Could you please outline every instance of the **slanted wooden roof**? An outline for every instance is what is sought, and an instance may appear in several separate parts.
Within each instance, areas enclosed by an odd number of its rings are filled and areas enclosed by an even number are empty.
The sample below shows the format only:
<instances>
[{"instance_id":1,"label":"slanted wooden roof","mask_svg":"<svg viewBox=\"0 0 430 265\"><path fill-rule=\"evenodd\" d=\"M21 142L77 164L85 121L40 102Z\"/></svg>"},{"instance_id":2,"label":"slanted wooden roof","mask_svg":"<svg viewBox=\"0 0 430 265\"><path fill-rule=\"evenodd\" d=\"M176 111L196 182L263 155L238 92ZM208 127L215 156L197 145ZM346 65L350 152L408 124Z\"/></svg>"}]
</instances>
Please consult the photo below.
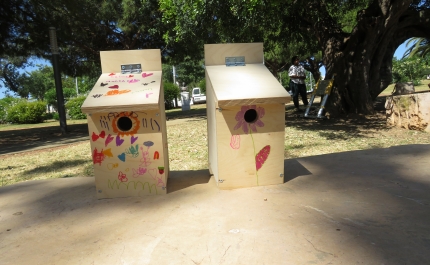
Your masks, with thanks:
<instances>
[{"instance_id":1,"label":"slanted wooden roof","mask_svg":"<svg viewBox=\"0 0 430 265\"><path fill-rule=\"evenodd\" d=\"M162 71L150 71L137 74L126 74L116 73L102 74L86 99L81 107L81 108L84 113L104 112L117 112L137 110L141 110L158 109L160 102L160 94L162 75Z\"/></svg>"},{"instance_id":2,"label":"slanted wooden roof","mask_svg":"<svg viewBox=\"0 0 430 265\"><path fill-rule=\"evenodd\" d=\"M160 104L164 104L164 100L159 101L165 97L160 94L162 86L162 77L161 54L159 49L150 49L146 50L131 50L109 51L100 51L102 74L81 107L82 111L89 114L96 112L117 112L139 110L158 109ZM140 64L142 73L133 73L121 74L121 65L129 65L131 64Z\"/></svg>"},{"instance_id":3,"label":"slanted wooden roof","mask_svg":"<svg viewBox=\"0 0 430 265\"><path fill-rule=\"evenodd\" d=\"M263 43L244 43L240 44L213 44L205 45L205 58L206 72L215 96L218 107L238 105L267 104L278 103L288 103L291 98L289 94L274 76L270 72L264 64L263 59ZM236 56L245 56L245 66L225 66L225 57L233 57Z\"/></svg>"}]
</instances>

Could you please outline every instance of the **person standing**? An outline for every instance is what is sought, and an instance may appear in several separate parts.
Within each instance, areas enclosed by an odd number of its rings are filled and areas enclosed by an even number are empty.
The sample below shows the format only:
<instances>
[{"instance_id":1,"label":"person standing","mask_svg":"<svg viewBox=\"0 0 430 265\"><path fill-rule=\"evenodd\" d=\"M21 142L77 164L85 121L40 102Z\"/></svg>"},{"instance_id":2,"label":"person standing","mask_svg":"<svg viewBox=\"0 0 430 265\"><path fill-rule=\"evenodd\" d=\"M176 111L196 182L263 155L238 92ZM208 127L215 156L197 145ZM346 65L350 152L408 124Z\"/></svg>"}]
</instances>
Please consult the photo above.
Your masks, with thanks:
<instances>
[{"instance_id":1,"label":"person standing","mask_svg":"<svg viewBox=\"0 0 430 265\"><path fill-rule=\"evenodd\" d=\"M298 64L300 60L298 56L293 56L291 62L292 64L288 71L290 79L290 84L292 92L293 102L295 107L297 111L300 111L299 106L299 93L301 97L304 105L307 106L308 104L306 87L305 83L306 75L305 70L302 65Z\"/></svg>"}]
</instances>

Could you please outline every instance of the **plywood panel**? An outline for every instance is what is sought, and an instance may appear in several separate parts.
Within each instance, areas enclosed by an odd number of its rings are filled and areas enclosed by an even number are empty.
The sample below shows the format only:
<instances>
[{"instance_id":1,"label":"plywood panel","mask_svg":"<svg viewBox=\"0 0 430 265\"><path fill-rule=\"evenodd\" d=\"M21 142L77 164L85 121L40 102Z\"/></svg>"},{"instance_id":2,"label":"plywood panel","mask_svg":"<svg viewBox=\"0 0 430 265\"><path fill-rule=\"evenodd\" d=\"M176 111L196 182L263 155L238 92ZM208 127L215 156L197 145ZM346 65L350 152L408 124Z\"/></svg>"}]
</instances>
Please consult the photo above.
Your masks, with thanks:
<instances>
[{"instance_id":1,"label":"plywood panel","mask_svg":"<svg viewBox=\"0 0 430 265\"><path fill-rule=\"evenodd\" d=\"M108 198L121 197L166 194L166 186L168 175L168 166L166 163L166 158L168 160L167 144L163 138L162 131L165 126L158 110L148 111L134 110L133 112L111 113L96 113L88 115L88 122L97 194L97 198ZM130 130L124 131L119 124L121 119L129 119L132 123Z\"/></svg>"},{"instance_id":2,"label":"plywood panel","mask_svg":"<svg viewBox=\"0 0 430 265\"><path fill-rule=\"evenodd\" d=\"M101 51L100 53L102 73L116 73L121 72L121 64L141 64L142 68L142 71L162 71L161 62L161 53L159 49L146 49L144 50L128 50L106 51Z\"/></svg>"},{"instance_id":3,"label":"plywood panel","mask_svg":"<svg viewBox=\"0 0 430 265\"><path fill-rule=\"evenodd\" d=\"M225 57L245 56L245 64L263 64L264 55L263 52L263 43L230 43L226 44L204 44L205 56L205 66L221 65L225 65Z\"/></svg>"},{"instance_id":4,"label":"plywood panel","mask_svg":"<svg viewBox=\"0 0 430 265\"><path fill-rule=\"evenodd\" d=\"M216 122L216 116L217 100L213 91L212 85L206 73L206 93L207 99L206 103L207 117L208 149L209 169L211 174L213 174L217 182L218 180L218 168L217 145Z\"/></svg>"},{"instance_id":5,"label":"plywood panel","mask_svg":"<svg viewBox=\"0 0 430 265\"><path fill-rule=\"evenodd\" d=\"M215 95L218 100L218 105L222 108L229 106L259 104L284 103L284 104L290 102L291 98L289 94L264 65L260 64L250 64L245 66L227 67L222 65L206 67L207 74L212 84Z\"/></svg>"},{"instance_id":6,"label":"plywood panel","mask_svg":"<svg viewBox=\"0 0 430 265\"><path fill-rule=\"evenodd\" d=\"M285 118L285 109L284 104L262 104L264 105L248 106L238 106L225 108L220 112L216 112L216 124L218 162L219 188L226 189L275 184L283 184L284 160ZM249 123L243 122L243 113L250 108L255 108L258 113L258 121L254 123L254 131Z\"/></svg>"},{"instance_id":7,"label":"plywood panel","mask_svg":"<svg viewBox=\"0 0 430 265\"><path fill-rule=\"evenodd\" d=\"M131 111L136 109L143 110L158 109L160 104L164 106L164 101L159 101L161 89L162 71L148 71L141 74L124 74L116 73L102 74L84 102L81 108L84 113L106 112L110 112L114 111L118 112L125 111Z\"/></svg>"}]
</instances>

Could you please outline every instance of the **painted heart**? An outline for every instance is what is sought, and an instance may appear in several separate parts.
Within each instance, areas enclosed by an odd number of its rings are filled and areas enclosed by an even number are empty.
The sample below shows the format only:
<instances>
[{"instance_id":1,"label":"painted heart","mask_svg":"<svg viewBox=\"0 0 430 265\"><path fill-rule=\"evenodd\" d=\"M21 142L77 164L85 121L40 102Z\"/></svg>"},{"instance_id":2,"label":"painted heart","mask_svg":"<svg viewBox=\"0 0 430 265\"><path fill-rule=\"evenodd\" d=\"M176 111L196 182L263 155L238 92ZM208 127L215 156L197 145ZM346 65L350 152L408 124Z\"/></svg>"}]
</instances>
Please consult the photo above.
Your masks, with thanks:
<instances>
[{"instance_id":1,"label":"painted heart","mask_svg":"<svg viewBox=\"0 0 430 265\"><path fill-rule=\"evenodd\" d=\"M118 146L122 145L123 141L124 142L123 138L122 140L118 134L116 137L116 146Z\"/></svg>"},{"instance_id":2,"label":"painted heart","mask_svg":"<svg viewBox=\"0 0 430 265\"><path fill-rule=\"evenodd\" d=\"M118 158L123 162L125 162L126 156L126 155L127 154L123 153L119 155L118 154Z\"/></svg>"},{"instance_id":3,"label":"painted heart","mask_svg":"<svg viewBox=\"0 0 430 265\"><path fill-rule=\"evenodd\" d=\"M113 157L113 155L111 151L111 148L110 147L109 149L102 151L105 156L109 157Z\"/></svg>"},{"instance_id":4,"label":"painted heart","mask_svg":"<svg viewBox=\"0 0 430 265\"><path fill-rule=\"evenodd\" d=\"M270 145L267 145L259 151L255 157L256 165L256 170L258 171L263 165L267 159L270 153Z\"/></svg>"},{"instance_id":5,"label":"painted heart","mask_svg":"<svg viewBox=\"0 0 430 265\"><path fill-rule=\"evenodd\" d=\"M111 136L111 134L109 134L106 139L105 142L105 146L106 146L111 142L112 142L114 138L115 137Z\"/></svg>"},{"instance_id":6,"label":"painted heart","mask_svg":"<svg viewBox=\"0 0 430 265\"><path fill-rule=\"evenodd\" d=\"M99 138L99 136L93 132L92 135L92 140L95 141Z\"/></svg>"},{"instance_id":7,"label":"painted heart","mask_svg":"<svg viewBox=\"0 0 430 265\"><path fill-rule=\"evenodd\" d=\"M114 86L109 86L110 89L117 89L120 87L117 85L112 85Z\"/></svg>"},{"instance_id":8,"label":"painted heart","mask_svg":"<svg viewBox=\"0 0 430 265\"><path fill-rule=\"evenodd\" d=\"M148 74L146 73L142 73L142 77L145 78L153 75L153 73L148 73Z\"/></svg>"},{"instance_id":9,"label":"painted heart","mask_svg":"<svg viewBox=\"0 0 430 265\"><path fill-rule=\"evenodd\" d=\"M105 131L102 131L99 136L99 137L104 139L105 137Z\"/></svg>"},{"instance_id":10,"label":"painted heart","mask_svg":"<svg viewBox=\"0 0 430 265\"><path fill-rule=\"evenodd\" d=\"M133 143L139 138L137 137L131 136L131 144L135 144Z\"/></svg>"}]
</instances>

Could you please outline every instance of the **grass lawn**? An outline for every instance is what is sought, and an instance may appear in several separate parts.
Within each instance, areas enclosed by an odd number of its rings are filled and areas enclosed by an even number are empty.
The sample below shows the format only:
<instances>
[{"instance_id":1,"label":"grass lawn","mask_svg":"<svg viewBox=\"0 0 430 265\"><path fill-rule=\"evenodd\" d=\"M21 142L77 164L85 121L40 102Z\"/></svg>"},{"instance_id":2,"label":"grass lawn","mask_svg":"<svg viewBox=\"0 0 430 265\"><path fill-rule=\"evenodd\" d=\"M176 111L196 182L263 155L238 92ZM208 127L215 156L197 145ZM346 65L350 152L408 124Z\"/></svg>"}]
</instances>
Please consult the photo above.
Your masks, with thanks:
<instances>
[{"instance_id":1,"label":"grass lawn","mask_svg":"<svg viewBox=\"0 0 430 265\"><path fill-rule=\"evenodd\" d=\"M324 120L303 119L294 112L294 108L290 103L286 108L286 119L284 149L284 159L290 159L341 152L379 148L387 148L393 146L413 144L430 144L430 133L415 131L386 126L385 111L380 111L372 117L348 117L336 119ZM23 181L52 178L82 177L93 176L93 165L89 140L57 148L43 149L39 151L25 152L12 155L0 155L0 186L8 185ZM167 131L170 167L171 170L196 170L208 168L207 132L206 104L191 106L191 110L187 111L176 109L166 111L167 119ZM25 133L25 128L33 127L54 126L59 127L59 123L56 121L33 125L8 125L0 126L0 136L7 142L9 137L13 140L17 133ZM67 121L68 124L86 124L86 119L76 121ZM32 141L32 137L28 137L27 141Z\"/></svg>"},{"instance_id":2,"label":"grass lawn","mask_svg":"<svg viewBox=\"0 0 430 265\"><path fill-rule=\"evenodd\" d=\"M429 89L428 85L430 82L430 80L421 80L421 84L417 86L415 86L415 90L416 92L429 91ZM391 95L393 91L395 84L391 84L379 95Z\"/></svg>"}]
</instances>

